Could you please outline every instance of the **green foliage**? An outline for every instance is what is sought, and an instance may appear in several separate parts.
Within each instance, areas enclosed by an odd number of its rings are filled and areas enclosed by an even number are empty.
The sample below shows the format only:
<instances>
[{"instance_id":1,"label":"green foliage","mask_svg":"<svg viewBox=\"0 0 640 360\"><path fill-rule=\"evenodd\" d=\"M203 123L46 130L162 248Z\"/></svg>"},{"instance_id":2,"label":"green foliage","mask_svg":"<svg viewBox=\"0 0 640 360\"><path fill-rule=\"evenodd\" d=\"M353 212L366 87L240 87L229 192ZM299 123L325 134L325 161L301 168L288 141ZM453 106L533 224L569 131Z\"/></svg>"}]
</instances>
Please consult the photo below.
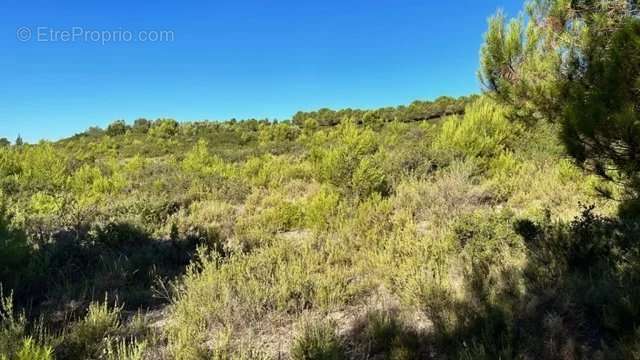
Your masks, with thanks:
<instances>
[{"instance_id":1,"label":"green foliage","mask_svg":"<svg viewBox=\"0 0 640 360\"><path fill-rule=\"evenodd\" d=\"M637 201L640 186L638 157L640 133L638 129L638 88L640 80L640 22L637 17L638 5L635 1L618 0L601 2L556 0L552 1L534 1L529 2L527 25L523 19L514 20L507 27L502 13L491 19L482 52L480 76L490 94L511 107L510 114L529 124L542 119L560 123L562 127L561 137L569 154L580 164L603 178L623 183L628 191L627 197L633 202Z\"/></svg>"},{"instance_id":2,"label":"green foliage","mask_svg":"<svg viewBox=\"0 0 640 360\"><path fill-rule=\"evenodd\" d=\"M375 310L367 313L362 326L362 329L358 329L357 339L366 349L367 356L381 356L386 359L405 360L420 358L420 343L418 334L406 327L393 311L387 310Z\"/></svg>"},{"instance_id":3,"label":"green foliage","mask_svg":"<svg viewBox=\"0 0 640 360\"><path fill-rule=\"evenodd\" d=\"M576 65L572 68L573 74L578 80L567 83L567 96L563 122L563 131L562 136L569 152L580 163L585 163L599 174L608 178L619 176L628 183L631 190L635 192L640 191L640 160L637 156L640 152L640 101L637 96L640 86L640 19L630 19L611 35L603 35L598 27L590 26L589 41L585 56L579 60L589 64L585 71ZM613 167L617 171L617 175L607 170ZM640 197L640 192L632 195Z\"/></svg>"},{"instance_id":4,"label":"green foliage","mask_svg":"<svg viewBox=\"0 0 640 360\"><path fill-rule=\"evenodd\" d=\"M27 320L23 313L17 314L14 308L12 295L5 298L0 285L0 359L5 360L53 360L53 351L51 347L39 344L35 339L27 335Z\"/></svg>"},{"instance_id":5,"label":"green foliage","mask_svg":"<svg viewBox=\"0 0 640 360\"><path fill-rule=\"evenodd\" d=\"M406 122L410 122L432 120L456 114L463 114L467 104L475 99L474 96L454 98L444 96L438 98L433 101L415 101L408 106L401 106L394 108L383 108L371 111L352 109L348 109L336 111L329 109L322 109L312 112L299 112L294 115L292 120L293 124L309 129L319 126L334 126L353 119L358 119L358 122L370 126L379 126L383 124L395 121Z\"/></svg>"},{"instance_id":6,"label":"green foliage","mask_svg":"<svg viewBox=\"0 0 640 360\"><path fill-rule=\"evenodd\" d=\"M66 174L68 170L66 158L56 151L51 144L46 143L41 145L32 147L23 147L5 154L10 157L14 157L13 164L18 166L10 168L10 172L5 172L6 175L14 177L21 190L26 193L30 193L36 191L57 191L64 185Z\"/></svg>"},{"instance_id":7,"label":"green foliage","mask_svg":"<svg viewBox=\"0 0 640 360\"><path fill-rule=\"evenodd\" d=\"M152 122L146 119L142 118L135 120L133 126L132 125L132 130L137 133L146 134L150 129L152 125Z\"/></svg>"},{"instance_id":8,"label":"green foliage","mask_svg":"<svg viewBox=\"0 0 640 360\"><path fill-rule=\"evenodd\" d=\"M121 341L109 339L106 346L104 353L105 353L104 358L107 360L143 360L146 347L146 343L133 341L128 341L125 339L119 340Z\"/></svg>"},{"instance_id":9,"label":"green foliage","mask_svg":"<svg viewBox=\"0 0 640 360\"><path fill-rule=\"evenodd\" d=\"M496 156L509 147L511 141L518 136L519 128L508 121L503 108L487 99L482 99L470 105L462 118L451 118L444 122L441 132L433 145L435 149L453 151L468 157L477 157L488 158Z\"/></svg>"},{"instance_id":10,"label":"green foliage","mask_svg":"<svg viewBox=\"0 0 640 360\"><path fill-rule=\"evenodd\" d=\"M17 352L15 358L17 360L53 360L53 350L49 347L43 347L36 344L32 338L27 338L23 340L22 346Z\"/></svg>"},{"instance_id":11,"label":"green foliage","mask_svg":"<svg viewBox=\"0 0 640 360\"><path fill-rule=\"evenodd\" d=\"M298 137L299 133L299 128L288 123L276 123L278 124L268 125L261 127L259 134L259 139L260 143L265 144L272 142L280 143L284 143L288 141L294 141Z\"/></svg>"},{"instance_id":12,"label":"green foliage","mask_svg":"<svg viewBox=\"0 0 640 360\"><path fill-rule=\"evenodd\" d=\"M77 202L82 206L86 206L102 202L108 199L108 197L114 195L124 187L123 180L118 176L106 176L99 168L87 165L84 165L69 177L67 185L70 191L75 197Z\"/></svg>"},{"instance_id":13,"label":"green foliage","mask_svg":"<svg viewBox=\"0 0 640 360\"><path fill-rule=\"evenodd\" d=\"M561 72L562 56L557 50L568 41L557 32L558 27L562 27L568 7L568 0L532 0L527 8L527 16L530 20L526 25L523 17L511 20L508 25L503 14L499 13L489 20L489 26L481 52L480 80L488 91L501 101L513 105L510 115L527 123L533 123L549 114L558 110L558 100L562 94L558 84Z\"/></svg>"},{"instance_id":14,"label":"green foliage","mask_svg":"<svg viewBox=\"0 0 640 360\"><path fill-rule=\"evenodd\" d=\"M291 350L291 358L295 360L335 360L346 359L345 351L341 339L337 336L335 328L330 323L316 323L312 324L305 324L300 333L295 340Z\"/></svg>"},{"instance_id":15,"label":"green foliage","mask_svg":"<svg viewBox=\"0 0 640 360\"><path fill-rule=\"evenodd\" d=\"M128 129L127 125L126 125L125 121L121 120L118 120L108 125L106 132L107 135L112 137L117 136L125 135Z\"/></svg>"},{"instance_id":16,"label":"green foliage","mask_svg":"<svg viewBox=\"0 0 640 360\"><path fill-rule=\"evenodd\" d=\"M94 302L90 304L87 313L84 318L72 325L68 333L65 337L60 350L61 355L65 358L73 359L82 358L97 358L109 347L109 337L117 334L120 329L120 313L122 308L118 305L111 307L106 300L102 303Z\"/></svg>"},{"instance_id":17,"label":"green foliage","mask_svg":"<svg viewBox=\"0 0 640 360\"><path fill-rule=\"evenodd\" d=\"M11 224L11 219L7 216L5 203L0 201L0 290L4 284L4 287L12 288L17 285L16 281L19 279L20 271L24 267L28 260L31 250L27 241L25 234L18 230L12 229Z\"/></svg>"},{"instance_id":18,"label":"green foliage","mask_svg":"<svg viewBox=\"0 0 640 360\"><path fill-rule=\"evenodd\" d=\"M361 130L354 123L346 122L339 126L335 133L328 135L334 138L324 139L330 144L316 144L312 150L317 163L320 179L329 183L341 189L348 195L365 198L374 193L387 193L386 175L382 172L381 161L381 156L379 152L379 146L376 141L374 132L369 129Z\"/></svg>"},{"instance_id":19,"label":"green foliage","mask_svg":"<svg viewBox=\"0 0 640 360\"><path fill-rule=\"evenodd\" d=\"M340 201L340 195L331 187L325 186L317 193L312 197L309 200L305 207L306 224L311 228L320 231L325 229L330 225L329 220L335 217Z\"/></svg>"},{"instance_id":20,"label":"green foliage","mask_svg":"<svg viewBox=\"0 0 640 360\"><path fill-rule=\"evenodd\" d=\"M177 134L179 130L179 126L178 122L172 119L159 119L153 123L149 131L149 135L163 139L169 139Z\"/></svg>"},{"instance_id":21,"label":"green foliage","mask_svg":"<svg viewBox=\"0 0 640 360\"><path fill-rule=\"evenodd\" d=\"M636 29L633 21L620 21L619 12L607 4L542 0L529 3L529 14L507 25L501 15L491 21L480 70L489 95L421 101L389 109L299 112L290 123L261 120L180 123L172 119L138 120L131 126L117 121L105 131L96 128L54 143L0 147L0 186L3 194L0 221L0 283L16 296L0 310L0 351L6 358L46 358L75 359L221 359L292 358L296 359L537 358L632 358L638 354L639 299L637 221L633 213L615 219L617 202L598 195L624 198L624 188L589 175L568 159L558 135L570 116L577 133L593 113L593 136L619 151L634 145L634 85L614 86L615 80L635 78ZM605 173L632 189L634 153L615 153L623 162L614 162L604 148L601 163L615 168ZM586 60L595 67L573 68L567 60ZM621 138L619 125L627 126L629 138ZM579 213L577 203L596 204ZM585 165L594 164L594 155L584 156ZM568 72L577 76L571 84L564 81ZM584 150L586 154L595 150L592 140ZM607 25L612 32L594 33ZM93 300L108 293L102 303Z\"/></svg>"}]
</instances>

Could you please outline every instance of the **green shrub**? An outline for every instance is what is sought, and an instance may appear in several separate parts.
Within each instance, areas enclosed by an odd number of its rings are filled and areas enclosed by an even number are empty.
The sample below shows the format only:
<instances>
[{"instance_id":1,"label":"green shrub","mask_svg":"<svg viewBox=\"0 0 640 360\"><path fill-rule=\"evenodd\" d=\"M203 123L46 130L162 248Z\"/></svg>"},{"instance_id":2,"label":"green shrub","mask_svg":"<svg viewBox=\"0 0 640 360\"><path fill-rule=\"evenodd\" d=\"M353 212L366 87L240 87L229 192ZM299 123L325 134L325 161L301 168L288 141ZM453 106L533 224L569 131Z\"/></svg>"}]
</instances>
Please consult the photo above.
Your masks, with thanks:
<instances>
[{"instance_id":1,"label":"green shrub","mask_svg":"<svg viewBox=\"0 0 640 360\"><path fill-rule=\"evenodd\" d=\"M210 153L208 148L209 146L205 140L199 140L192 150L187 153L182 163L183 170L188 174L193 174L197 176L207 177L211 177L215 176L220 177L227 177L232 176L234 170L232 166L226 163L220 157Z\"/></svg>"},{"instance_id":2,"label":"green shrub","mask_svg":"<svg viewBox=\"0 0 640 360\"><path fill-rule=\"evenodd\" d=\"M64 337L64 340L57 350L62 354L64 358L74 359L87 358L96 358L103 354L108 344L108 339L112 336L117 335L120 330L120 314L123 307L119 305L109 306L106 297L104 302L92 302L89 306L87 313L82 319L70 326L69 331Z\"/></svg>"},{"instance_id":3,"label":"green shrub","mask_svg":"<svg viewBox=\"0 0 640 360\"><path fill-rule=\"evenodd\" d=\"M44 339L40 339L40 343L28 335L27 320L24 313L16 313L16 309L14 309L13 296L4 297L2 290L2 286L0 286L0 360L53 360L53 350L49 345L45 345L41 343Z\"/></svg>"},{"instance_id":4,"label":"green shrub","mask_svg":"<svg viewBox=\"0 0 640 360\"><path fill-rule=\"evenodd\" d=\"M7 215L5 205L0 201L0 290L3 285L7 288L11 289L19 285L17 282L22 274L21 271L25 268L32 250L24 233L18 230L13 229L10 223L11 221Z\"/></svg>"},{"instance_id":5,"label":"green shrub","mask_svg":"<svg viewBox=\"0 0 640 360\"><path fill-rule=\"evenodd\" d=\"M337 360L346 359L345 349L341 339L337 336L335 328L332 324L321 322L322 323L305 324L298 335L295 339L291 349L291 358L294 360Z\"/></svg>"},{"instance_id":6,"label":"green shrub","mask_svg":"<svg viewBox=\"0 0 640 360\"><path fill-rule=\"evenodd\" d=\"M4 354L10 356L17 353L20 348L23 339L26 335L26 318L22 312L18 314L14 308L13 299L12 295L5 297L1 290L3 289L0 286L0 354Z\"/></svg>"},{"instance_id":7,"label":"green shrub","mask_svg":"<svg viewBox=\"0 0 640 360\"><path fill-rule=\"evenodd\" d=\"M106 342L103 358L106 360L143 360L146 347L146 342L138 342L133 339L129 341L126 339L119 340L110 338L105 341Z\"/></svg>"},{"instance_id":8,"label":"green shrub","mask_svg":"<svg viewBox=\"0 0 640 360\"><path fill-rule=\"evenodd\" d=\"M325 186L317 193L312 196L308 201L305 208L306 224L309 227L315 230L319 231L327 229L332 219L337 213L338 207L340 203L340 195L335 191L333 187Z\"/></svg>"},{"instance_id":9,"label":"green shrub","mask_svg":"<svg viewBox=\"0 0 640 360\"><path fill-rule=\"evenodd\" d=\"M501 199L508 199L518 187L521 174L524 166L518 158L511 152L503 152L489 161L489 165L488 174L493 192Z\"/></svg>"},{"instance_id":10,"label":"green shrub","mask_svg":"<svg viewBox=\"0 0 640 360\"><path fill-rule=\"evenodd\" d=\"M126 125L125 121L121 120L118 120L108 125L107 129L105 131L107 135L112 137L117 136L125 135L129 127Z\"/></svg>"},{"instance_id":11,"label":"green shrub","mask_svg":"<svg viewBox=\"0 0 640 360\"><path fill-rule=\"evenodd\" d=\"M422 344L419 334L406 326L395 311L391 310L373 310L368 312L359 325L354 328L354 339L357 350L364 358L375 358L379 357L387 359L400 360L405 360L421 358L424 344Z\"/></svg>"},{"instance_id":12,"label":"green shrub","mask_svg":"<svg viewBox=\"0 0 640 360\"><path fill-rule=\"evenodd\" d=\"M497 155L502 151L510 146L510 142L516 138L520 130L516 125L510 123L505 116L505 110L499 105L493 103L486 98L481 98L467 107L464 117L454 117L445 121L433 145L434 148L440 150L453 151L467 157L480 157L489 158Z\"/></svg>"},{"instance_id":13,"label":"green shrub","mask_svg":"<svg viewBox=\"0 0 640 360\"><path fill-rule=\"evenodd\" d=\"M378 159L370 157L367 157L362 159L356 168L352 176L351 185L353 193L360 198L366 198L372 194L376 193L386 195L388 192L388 188L385 174Z\"/></svg>"},{"instance_id":14,"label":"green shrub","mask_svg":"<svg viewBox=\"0 0 640 360\"><path fill-rule=\"evenodd\" d=\"M174 215L167 223L176 226L179 238L184 239L195 239L207 244L212 247L220 246L226 241L230 239L234 233L234 227L238 216L236 208L232 205L225 202L214 200L207 200L193 203L188 209L183 209ZM171 232L165 229L165 234Z\"/></svg>"},{"instance_id":15,"label":"green shrub","mask_svg":"<svg viewBox=\"0 0 640 360\"><path fill-rule=\"evenodd\" d=\"M44 347L37 344L35 342L32 338L28 337L29 338L24 339L21 348L17 352L15 356L15 360L54 360L52 347Z\"/></svg>"},{"instance_id":16,"label":"green shrub","mask_svg":"<svg viewBox=\"0 0 640 360\"><path fill-rule=\"evenodd\" d=\"M316 159L320 180L324 180L341 189L348 195L365 198L374 192L386 193L387 189L386 177L381 166L381 158L375 156L379 149L373 131L369 129L360 129L355 125L349 122L344 122L330 135L332 139L328 140L329 144L316 144L312 149L313 155Z\"/></svg>"},{"instance_id":17,"label":"green shrub","mask_svg":"<svg viewBox=\"0 0 640 360\"><path fill-rule=\"evenodd\" d=\"M507 211L497 213L476 212L461 218L453 225L454 236L461 249L461 257L465 263L463 266L469 298L478 297L491 302L501 302L505 294L518 296L525 291L522 276L520 271L521 265L525 259L525 249L523 240L514 230L515 219L513 214Z\"/></svg>"},{"instance_id":18,"label":"green shrub","mask_svg":"<svg viewBox=\"0 0 640 360\"><path fill-rule=\"evenodd\" d=\"M150 136L155 137L162 139L169 139L177 135L179 130L179 124L176 120L172 119L158 119L152 123L149 133Z\"/></svg>"}]
</instances>

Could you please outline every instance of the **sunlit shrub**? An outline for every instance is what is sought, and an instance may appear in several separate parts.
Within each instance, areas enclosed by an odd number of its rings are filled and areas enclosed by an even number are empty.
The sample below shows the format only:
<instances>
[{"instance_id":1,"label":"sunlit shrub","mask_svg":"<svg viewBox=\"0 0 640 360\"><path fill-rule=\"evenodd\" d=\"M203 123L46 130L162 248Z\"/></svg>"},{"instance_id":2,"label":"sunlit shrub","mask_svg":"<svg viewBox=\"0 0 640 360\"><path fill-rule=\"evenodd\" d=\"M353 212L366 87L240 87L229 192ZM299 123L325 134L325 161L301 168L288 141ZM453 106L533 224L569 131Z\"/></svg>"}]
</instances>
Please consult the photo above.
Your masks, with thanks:
<instances>
[{"instance_id":1,"label":"sunlit shrub","mask_svg":"<svg viewBox=\"0 0 640 360\"><path fill-rule=\"evenodd\" d=\"M329 225L333 218L337 213L337 209L340 202L340 195L331 187L326 186L322 188L319 192L313 195L308 201L305 207L306 225L313 229L318 231L326 229Z\"/></svg>"},{"instance_id":2,"label":"sunlit shrub","mask_svg":"<svg viewBox=\"0 0 640 360\"><path fill-rule=\"evenodd\" d=\"M387 192L386 176L381 167L381 158L375 156L378 150L378 146L373 132L369 129L362 130L350 122L343 122L330 136L329 144L317 144L311 149L317 164L320 178L341 189L349 195L360 197L366 197L374 192L383 193Z\"/></svg>"},{"instance_id":3,"label":"sunlit shrub","mask_svg":"<svg viewBox=\"0 0 640 360\"><path fill-rule=\"evenodd\" d=\"M186 154L185 158L182 162L183 169L188 173L206 177L214 176L227 177L231 175L233 168L216 155L210 153L208 149L208 144L205 140L200 140L191 151Z\"/></svg>"},{"instance_id":4,"label":"sunlit shrub","mask_svg":"<svg viewBox=\"0 0 640 360\"><path fill-rule=\"evenodd\" d=\"M259 136L259 141L264 144L271 142L276 142L280 143L288 141L292 141L296 139L300 132L299 128L288 123L277 123L275 124L268 125L260 127Z\"/></svg>"},{"instance_id":5,"label":"sunlit shrub","mask_svg":"<svg viewBox=\"0 0 640 360\"><path fill-rule=\"evenodd\" d=\"M29 193L33 191L43 191L47 190L52 191L59 190L65 183L68 171L66 153L56 150L50 143L44 143L38 146L21 148L14 153L15 159L14 166L11 170L12 175L16 177L16 183L22 191Z\"/></svg>"},{"instance_id":6,"label":"sunlit shrub","mask_svg":"<svg viewBox=\"0 0 640 360\"><path fill-rule=\"evenodd\" d=\"M259 157L255 157L248 160L242 165L241 173L249 182L255 186L268 187L275 187L284 185L285 183L296 179L300 179L308 181L312 178L312 170L310 166L307 162L301 162L299 159L288 156L281 156L266 155Z\"/></svg>"},{"instance_id":7,"label":"sunlit shrub","mask_svg":"<svg viewBox=\"0 0 640 360\"><path fill-rule=\"evenodd\" d=\"M386 176L380 164L381 161L376 158L370 157L366 157L361 160L353 173L351 181L352 192L358 197L365 198L372 194L376 193L385 195L389 192Z\"/></svg>"},{"instance_id":8,"label":"sunlit shrub","mask_svg":"<svg viewBox=\"0 0 640 360\"><path fill-rule=\"evenodd\" d=\"M0 286L0 360L53 360L53 349L47 344L43 344L32 337L28 336L28 325L26 317L23 313L18 313L14 307L12 295L5 297L2 290L2 286Z\"/></svg>"},{"instance_id":9,"label":"sunlit shrub","mask_svg":"<svg viewBox=\"0 0 640 360\"><path fill-rule=\"evenodd\" d=\"M124 186L124 180L117 174L110 176L105 175L99 168L93 166L85 165L79 169L72 175L68 179L68 188L74 195L76 200L80 206L90 206L105 201L111 196L121 191Z\"/></svg>"},{"instance_id":10,"label":"sunlit shrub","mask_svg":"<svg viewBox=\"0 0 640 360\"><path fill-rule=\"evenodd\" d=\"M436 140L433 145L435 149L453 151L468 157L489 157L497 155L509 146L511 141L515 138L520 130L506 118L504 109L487 99L483 98L467 106L464 117L454 117L445 121Z\"/></svg>"},{"instance_id":11,"label":"sunlit shrub","mask_svg":"<svg viewBox=\"0 0 640 360\"><path fill-rule=\"evenodd\" d=\"M504 152L493 158L489 162L488 175L490 179L492 189L496 195L502 199L506 199L515 191L516 191L519 185L518 181L522 175L523 166L520 160L516 158L514 154L510 152Z\"/></svg>"},{"instance_id":12,"label":"sunlit shrub","mask_svg":"<svg viewBox=\"0 0 640 360\"><path fill-rule=\"evenodd\" d=\"M179 130L179 126L178 122L172 119L160 119L153 122L149 131L149 135L153 137L157 137L163 139L168 139L176 135Z\"/></svg>"},{"instance_id":13,"label":"sunlit shrub","mask_svg":"<svg viewBox=\"0 0 640 360\"><path fill-rule=\"evenodd\" d=\"M120 320L120 315L122 308L120 305L110 306L106 300L103 302L92 302L89 306L87 313L82 319L70 326L69 333L65 335L64 340L58 350L63 353L66 358L90 358L100 356L108 345L108 340L110 336L117 335L121 325Z\"/></svg>"},{"instance_id":14,"label":"sunlit shrub","mask_svg":"<svg viewBox=\"0 0 640 360\"><path fill-rule=\"evenodd\" d=\"M146 347L146 343L133 340L122 339L122 340L108 338L106 341L103 358L107 360L143 360Z\"/></svg>"},{"instance_id":15,"label":"sunlit shrub","mask_svg":"<svg viewBox=\"0 0 640 360\"><path fill-rule=\"evenodd\" d=\"M237 216L237 209L228 203L214 200L207 200L193 203L188 209L184 209L174 215L168 223L171 226L175 225L178 235L182 239L194 239L201 240L205 243L213 247L219 247L233 235L235 223ZM167 234L171 229L164 229Z\"/></svg>"}]
</instances>

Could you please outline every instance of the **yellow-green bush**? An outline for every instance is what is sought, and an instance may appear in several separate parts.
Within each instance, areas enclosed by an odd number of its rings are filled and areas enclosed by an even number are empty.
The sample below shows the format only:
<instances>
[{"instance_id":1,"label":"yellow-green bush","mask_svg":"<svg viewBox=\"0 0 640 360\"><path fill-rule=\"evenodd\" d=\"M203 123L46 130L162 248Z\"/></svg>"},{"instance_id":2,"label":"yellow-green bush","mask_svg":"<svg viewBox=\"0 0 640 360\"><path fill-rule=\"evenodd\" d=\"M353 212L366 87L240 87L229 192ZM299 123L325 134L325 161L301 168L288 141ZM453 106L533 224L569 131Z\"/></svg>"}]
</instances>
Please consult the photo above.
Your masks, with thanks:
<instances>
[{"instance_id":1,"label":"yellow-green bush","mask_svg":"<svg viewBox=\"0 0 640 360\"><path fill-rule=\"evenodd\" d=\"M272 245L255 251L248 255L234 255L225 260L215 255L201 255L198 268L192 267L183 280L184 287L180 289L173 307L172 321L169 331L169 341L174 355L180 358L189 358L195 349L201 349L207 338L223 327L240 329L247 324L261 320L265 315L274 313L289 314L298 314L307 309L325 308L346 302L362 290L357 285L348 281L354 271L348 267L330 266L333 256L330 252L314 249L311 244L298 243L293 240L280 240Z\"/></svg>"},{"instance_id":2,"label":"yellow-green bush","mask_svg":"<svg viewBox=\"0 0 640 360\"><path fill-rule=\"evenodd\" d=\"M263 155L265 156L251 158L245 162L242 166L241 172L244 177L255 186L268 187L275 187L284 185L285 183L296 179L300 179L308 181L312 178L312 170L310 164L302 161L297 158L289 156L283 156Z\"/></svg>"},{"instance_id":3,"label":"yellow-green bush","mask_svg":"<svg viewBox=\"0 0 640 360\"><path fill-rule=\"evenodd\" d=\"M0 285L0 359L5 360L53 360L53 348L48 344L42 343L47 340L42 336L37 340L28 335L27 320L24 313L17 313L14 307L12 294L5 298Z\"/></svg>"},{"instance_id":4,"label":"yellow-green bush","mask_svg":"<svg viewBox=\"0 0 640 360\"><path fill-rule=\"evenodd\" d=\"M294 360L341 360L347 358L342 341L338 336L334 327L329 323L319 322L321 323L310 323L304 324L295 340L291 350L291 358Z\"/></svg>"},{"instance_id":5,"label":"yellow-green bush","mask_svg":"<svg viewBox=\"0 0 640 360\"><path fill-rule=\"evenodd\" d=\"M361 130L351 122L343 122L339 127L328 134L328 138L325 143L314 144L312 148L312 155L316 160L320 180L326 181L351 195L358 197L366 197L375 192L381 193L386 192L386 176L382 170L381 163L381 158L375 155L379 148L372 130L368 129Z\"/></svg>"},{"instance_id":6,"label":"yellow-green bush","mask_svg":"<svg viewBox=\"0 0 640 360\"><path fill-rule=\"evenodd\" d=\"M52 347L44 347L37 344L35 342L32 338L28 337L23 340L21 345L13 357L9 358L6 354L0 354L0 359L5 360L54 360Z\"/></svg>"},{"instance_id":7,"label":"yellow-green bush","mask_svg":"<svg viewBox=\"0 0 640 360\"><path fill-rule=\"evenodd\" d=\"M102 303L95 302L91 304L85 317L73 325L68 335L65 336L64 349L63 351L67 353L69 357L81 358L82 357L97 357L103 350L105 345L104 341L111 335L115 335L120 326L120 315L121 307L118 306L110 307L106 300Z\"/></svg>"},{"instance_id":8,"label":"yellow-green bush","mask_svg":"<svg viewBox=\"0 0 640 360\"><path fill-rule=\"evenodd\" d=\"M516 125L509 122L505 115L505 109L486 98L481 98L467 107L464 116L450 118L443 123L441 130L433 145L434 149L452 151L468 157L489 157L498 155L502 151L508 148L511 142L516 139L521 129Z\"/></svg>"},{"instance_id":9,"label":"yellow-green bush","mask_svg":"<svg viewBox=\"0 0 640 360\"><path fill-rule=\"evenodd\" d=\"M205 140L200 140L191 151L188 152L182 162L183 169L189 174L193 174L198 176L209 177L215 176L226 177L232 176L234 171L233 166L224 162L221 158L214 154L211 154L208 149L208 144Z\"/></svg>"},{"instance_id":10,"label":"yellow-green bush","mask_svg":"<svg viewBox=\"0 0 640 360\"><path fill-rule=\"evenodd\" d=\"M324 186L315 194L309 199L304 208L305 216L305 222L307 226L317 231L325 230L329 225L338 212L338 208L340 205L340 195L332 186Z\"/></svg>"}]
</instances>

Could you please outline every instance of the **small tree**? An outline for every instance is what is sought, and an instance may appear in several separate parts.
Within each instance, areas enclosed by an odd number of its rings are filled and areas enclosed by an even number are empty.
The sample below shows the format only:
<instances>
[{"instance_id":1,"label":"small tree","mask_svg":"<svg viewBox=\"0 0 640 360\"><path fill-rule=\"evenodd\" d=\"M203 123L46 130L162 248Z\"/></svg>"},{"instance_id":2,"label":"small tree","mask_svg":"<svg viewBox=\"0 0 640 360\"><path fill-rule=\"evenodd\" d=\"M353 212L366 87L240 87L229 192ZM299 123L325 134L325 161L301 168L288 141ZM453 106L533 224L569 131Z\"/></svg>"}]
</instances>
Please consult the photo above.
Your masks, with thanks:
<instances>
[{"instance_id":1,"label":"small tree","mask_svg":"<svg viewBox=\"0 0 640 360\"><path fill-rule=\"evenodd\" d=\"M145 134L148 133L148 132L151 127L151 121L148 120L143 118L136 119L132 128L134 132L139 133Z\"/></svg>"},{"instance_id":2,"label":"small tree","mask_svg":"<svg viewBox=\"0 0 640 360\"><path fill-rule=\"evenodd\" d=\"M118 120L114 122L110 124L109 124L106 130L107 135L113 137L122 135L126 134L128 128L124 120Z\"/></svg>"},{"instance_id":3,"label":"small tree","mask_svg":"<svg viewBox=\"0 0 640 360\"><path fill-rule=\"evenodd\" d=\"M166 139L170 138L178 134L180 126L176 120L172 119L159 119L154 122L150 130L150 135Z\"/></svg>"}]
</instances>

